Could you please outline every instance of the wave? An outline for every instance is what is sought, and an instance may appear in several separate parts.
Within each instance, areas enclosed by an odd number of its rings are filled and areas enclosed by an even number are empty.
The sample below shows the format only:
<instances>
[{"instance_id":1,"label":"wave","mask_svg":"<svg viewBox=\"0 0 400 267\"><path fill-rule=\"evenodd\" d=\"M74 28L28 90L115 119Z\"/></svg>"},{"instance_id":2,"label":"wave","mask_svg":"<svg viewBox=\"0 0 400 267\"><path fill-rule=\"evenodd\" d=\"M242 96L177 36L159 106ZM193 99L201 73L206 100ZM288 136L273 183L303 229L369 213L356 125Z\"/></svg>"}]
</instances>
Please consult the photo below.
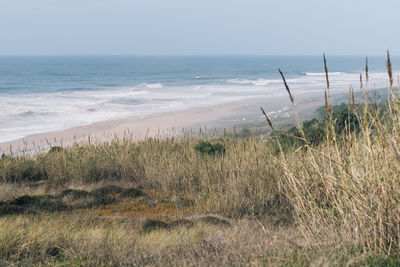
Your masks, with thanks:
<instances>
[{"instance_id":1,"label":"wave","mask_svg":"<svg viewBox=\"0 0 400 267\"><path fill-rule=\"evenodd\" d=\"M325 72L306 72L303 74L306 74L308 76L325 76ZM341 72L330 72L327 74L332 75L340 75L345 74L347 73Z\"/></svg>"},{"instance_id":2,"label":"wave","mask_svg":"<svg viewBox=\"0 0 400 267\"><path fill-rule=\"evenodd\" d=\"M281 79L254 78L249 77L219 80L215 78L203 83L196 82L192 84L175 85L156 83L138 83L126 86L108 87L96 87L92 90L86 88L80 90L17 94L5 93L0 93L0 122L2 126L0 130L0 142L10 141L27 135L60 130L72 127L90 124L99 121L135 117L144 117L161 111L165 112L183 110L190 107L195 107L213 105L241 100L248 98L260 98L272 96L287 95ZM287 82L295 95L304 92L321 92L325 85L325 73L310 72L287 78ZM359 84L359 73L333 72L330 78L332 90L347 88L349 84ZM383 73L370 73L370 86L374 85L378 88L385 84L387 80L387 74ZM286 116L287 106L272 112L270 116Z\"/></svg>"},{"instance_id":3,"label":"wave","mask_svg":"<svg viewBox=\"0 0 400 267\"><path fill-rule=\"evenodd\" d=\"M163 88L163 85L160 83L143 83L138 86L140 87L145 87L151 89L158 89Z\"/></svg>"},{"instance_id":4,"label":"wave","mask_svg":"<svg viewBox=\"0 0 400 267\"><path fill-rule=\"evenodd\" d=\"M11 113L4 113L0 115L0 119L19 119L24 118L31 117L38 114L38 113L31 110L26 110L28 111L18 111Z\"/></svg>"},{"instance_id":5,"label":"wave","mask_svg":"<svg viewBox=\"0 0 400 267\"><path fill-rule=\"evenodd\" d=\"M234 78L235 79L231 79L227 80L228 83L239 84L250 84L258 86L264 86L273 83L280 82L280 80L270 79L258 79L252 80L248 79Z\"/></svg>"}]
</instances>

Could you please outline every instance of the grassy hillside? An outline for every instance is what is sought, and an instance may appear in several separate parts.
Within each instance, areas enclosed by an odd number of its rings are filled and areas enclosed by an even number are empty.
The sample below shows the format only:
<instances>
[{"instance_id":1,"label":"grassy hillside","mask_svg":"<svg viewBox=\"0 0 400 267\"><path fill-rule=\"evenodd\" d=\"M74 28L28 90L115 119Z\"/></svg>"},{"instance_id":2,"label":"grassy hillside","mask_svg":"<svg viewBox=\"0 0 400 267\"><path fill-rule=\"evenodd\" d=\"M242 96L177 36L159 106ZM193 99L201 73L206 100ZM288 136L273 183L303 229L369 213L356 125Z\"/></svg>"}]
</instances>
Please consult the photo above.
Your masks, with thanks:
<instances>
[{"instance_id":1,"label":"grassy hillside","mask_svg":"<svg viewBox=\"0 0 400 267\"><path fill-rule=\"evenodd\" d=\"M254 136L249 132L242 136L226 134L203 138L187 136L177 139L148 139L142 142L116 141L108 144L78 145L67 148L54 148L47 153L17 157L3 156L0 161L1 198L0 207L0 258L3 264L38 265L222 265L310 265L336 265L340 264L367 265L399 264L400 209L400 104L397 94L390 92L391 98L387 103L379 104L370 101L356 105L351 103L333 107L327 102L316 119L306 121L287 131L270 130L268 137Z\"/></svg>"}]
</instances>

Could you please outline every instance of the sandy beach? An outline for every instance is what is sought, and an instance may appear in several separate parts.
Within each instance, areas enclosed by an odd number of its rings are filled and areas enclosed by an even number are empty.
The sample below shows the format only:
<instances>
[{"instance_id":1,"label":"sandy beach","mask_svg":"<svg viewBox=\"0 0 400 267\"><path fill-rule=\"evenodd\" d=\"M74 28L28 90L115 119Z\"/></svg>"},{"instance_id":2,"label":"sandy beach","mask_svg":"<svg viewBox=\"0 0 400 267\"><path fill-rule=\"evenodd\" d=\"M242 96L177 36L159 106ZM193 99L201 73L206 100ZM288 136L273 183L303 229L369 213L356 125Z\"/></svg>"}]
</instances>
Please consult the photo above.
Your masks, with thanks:
<instances>
[{"instance_id":1,"label":"sandy beach","mask_svg":"<svg viewBox=\"0 0 400 267\"><path fill-rule=\"evenodd\" d=\"M199 131L200 128L209 130L214 129L219 130L250 122L263 121L263 117L259 109L261 105L268 114L273 122L278 122L284 119L289 122L291 117L294 123L296 117L305 118L311 117L315 109L324 104L324 98L321 92L315 93L306 93L295 95L295 105L292 104L287 96L278 96L243 100L224 104L216 106L198 107L176 112L169 112L152 115L145 118L129 118L125 119L104 121L85 126L76 127L59 131L40 134L27 137L13 141L0 144L0 153L9 154L19 154L24 152L33 153L48 149L54 146L66 146L76 143L96 143L107 142L117 139L121 139L140 140L147 137L176 136L181 135L183 131ZM341 95L345 91L337 91L331 96L341 100Z\"/></svg>"}]
</instances>

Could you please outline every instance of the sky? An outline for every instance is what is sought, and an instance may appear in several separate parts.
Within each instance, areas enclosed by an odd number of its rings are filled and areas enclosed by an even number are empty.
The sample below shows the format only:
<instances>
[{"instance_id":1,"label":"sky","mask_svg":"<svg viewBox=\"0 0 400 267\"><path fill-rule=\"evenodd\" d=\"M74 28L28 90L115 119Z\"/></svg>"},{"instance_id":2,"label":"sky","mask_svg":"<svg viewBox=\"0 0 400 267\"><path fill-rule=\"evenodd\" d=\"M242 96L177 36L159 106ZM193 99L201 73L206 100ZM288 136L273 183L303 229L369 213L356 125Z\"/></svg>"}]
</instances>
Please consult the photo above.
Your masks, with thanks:
<instances>
[{"instance_id":1,"label":"sky","mask_svg":"<svg viewBox=\"0 0 400 267\"><path fill-rule=\"evenodd\" d=\"M0 0L0 55L319 55L323 52L332 55L383 55L388 48L393 55L400 55L400 35L397 28L400 24L400 1L396 0L379 1L375 0Z\"/></svg>"}]
</instances>

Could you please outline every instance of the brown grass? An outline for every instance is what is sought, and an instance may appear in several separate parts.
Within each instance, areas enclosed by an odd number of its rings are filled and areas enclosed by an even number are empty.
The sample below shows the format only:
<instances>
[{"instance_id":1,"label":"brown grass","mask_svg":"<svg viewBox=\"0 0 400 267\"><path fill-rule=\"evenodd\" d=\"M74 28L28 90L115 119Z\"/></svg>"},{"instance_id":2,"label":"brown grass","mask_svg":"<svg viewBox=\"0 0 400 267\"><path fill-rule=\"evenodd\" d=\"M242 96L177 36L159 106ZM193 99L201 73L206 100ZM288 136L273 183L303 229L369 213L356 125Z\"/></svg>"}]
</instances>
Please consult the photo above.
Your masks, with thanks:
<instances>
[{"instance_id":1,"label":"brown grass","mask_svg":"<svg viewBox=\"0 0 400 267\"><path fill-rule=\"evenodd\" d=\"M362 73L360 73L360 90L362 91L364 89L363 82Z\"/></svg>"},{"instance_id":2,"label":"brown grass","mask_svg":"<svg viewBox=\"0 0 400 267\"><path fill-rule=\"evenodd\" d=\"M400 216L400 105L397 97L390 98L387 105L358 111L355 107L354 90L350 88L348 106L360 122L360 131L351 131L348 126L343 133L337 132L335 121L326 119L325 140L316 146L306 142L297 147L283 147L283 143L273 138L267 141L257 137L236 138L226 133L210 137L224 145L225 153L203 154L195 149L199 139L190 135L180 138L148 139L141 142L126 140L106 144L78 145L49 153L19 157L8 157L0 160L0 176L3 183L2 201L9 202L15 196L23 194L56 194L67 188L91 189L108 184L137 188L144 192L139 198L119 200L119 193L109 195L116 201L91 209L72 209L61 212L36 211L35 215L4 216L0 218L0 256L1 264L36 265L189 265L212 266L231 265L369 265L399 264ZM189 224L146 232L140 230L145 219L159 220L169 225L178 220ZM212 224L199 218L211 213L229 222L232 226Z\"/></svg>"},{"instance_id":3,"label":"brown grass","mask_svg":"<svg viewBox=\"0 0 400 267\"><path fill-rule=\"evenodd\" d=\"M327 63L325 55L325 53L323 53L324 68L326 81L327 85L328 93L329 91L330 86L328 72Z\"/></svg>"},{"instance_id":4,"label":"brown grass","mask_svg":"<svg viewBox=\"0 0 400 267\"><path fill-rule=\"evenodd\" d=\"M393 78L392 67L390 57L389 50L387 50L387 69L389 78L390 86L389 88L391 89L393 86Z\"/></svg>"},{"instance_id":5,"label":"brown grass","mask_svg":"<svg viewBox=\"0 0 400 267\"><path fill-rule=\"evenodd\" d=\"M264 116L265 117L268 124L271 128L273 131L274 129L274 128L271 121L267 115L262 107L260 107L261 110Z\"/></svg>"},{"instance_id":6,"label":"brown grass","mask_svg":"<svg viewBox=\"0 0 400 267\"><path fill-rule=\"evenodd\" d=\"M294 97L292 95L288 85L287 84L286 80L283 73L280 69L278 69L284 83L284 85L286 89L287 93L288 92L291 102L294 103Z\"/></svg>"},{"instance_id":7,"label":"brown grass","mask_svg":"<svg viewBox=\"0 0 400 267\"><path fill-rule=\"evenodd\" d=\"M324 92L325 106L324 104L325 110L325 114L328 114L329 109L328 98L326 89L325 88Z\"/></svg>"},{"instance_id":8,"label":"brown grass","mask_svg":"<svg viewBox=\"0 0 400 267\"><path fill-rule=\"evenodd\" d=\"M348 113L349 115L351 111L352 97L352 87L350 84L349 88L348 97Z\"/></svg>"},{"instance_id":9,"label":"brown grass","mask_svg":"<svg viewBox=\"0 0 400 267\"><path fill-rule=\"evenodd\" d=\"M318 255L317 251L321 251L316 245L313 250L308 250L309 241L303 238L301 233L293 228L278 229L265 223L263 227L257 221L246 218L238 220L232 227L221 227L201 223L189 228L183 226L170 230L159 230L146 233L142 233L132 228L129 221L122 223L102 221L91 223L85 218L75 218L69 219L62 216L45 216L41 218L37 217L18 216L0 219L0 254L4 258L3 265L9 265L17 261L20 266L32 265L93 266L126 266L130 265L141 266L173 266L194 265L198 266L259 265L293 265L308 264L312 262L340 264L340 260L331 255L341 249L328 244L319 244L325 248L325 253ZM52 257L48 252L56 250ZM359 256L363 254L360 250L356 250ZM342 251L342 257L349 257ZM287 252L293 256L287 257Z\"/></svg>"}]
</instances>

